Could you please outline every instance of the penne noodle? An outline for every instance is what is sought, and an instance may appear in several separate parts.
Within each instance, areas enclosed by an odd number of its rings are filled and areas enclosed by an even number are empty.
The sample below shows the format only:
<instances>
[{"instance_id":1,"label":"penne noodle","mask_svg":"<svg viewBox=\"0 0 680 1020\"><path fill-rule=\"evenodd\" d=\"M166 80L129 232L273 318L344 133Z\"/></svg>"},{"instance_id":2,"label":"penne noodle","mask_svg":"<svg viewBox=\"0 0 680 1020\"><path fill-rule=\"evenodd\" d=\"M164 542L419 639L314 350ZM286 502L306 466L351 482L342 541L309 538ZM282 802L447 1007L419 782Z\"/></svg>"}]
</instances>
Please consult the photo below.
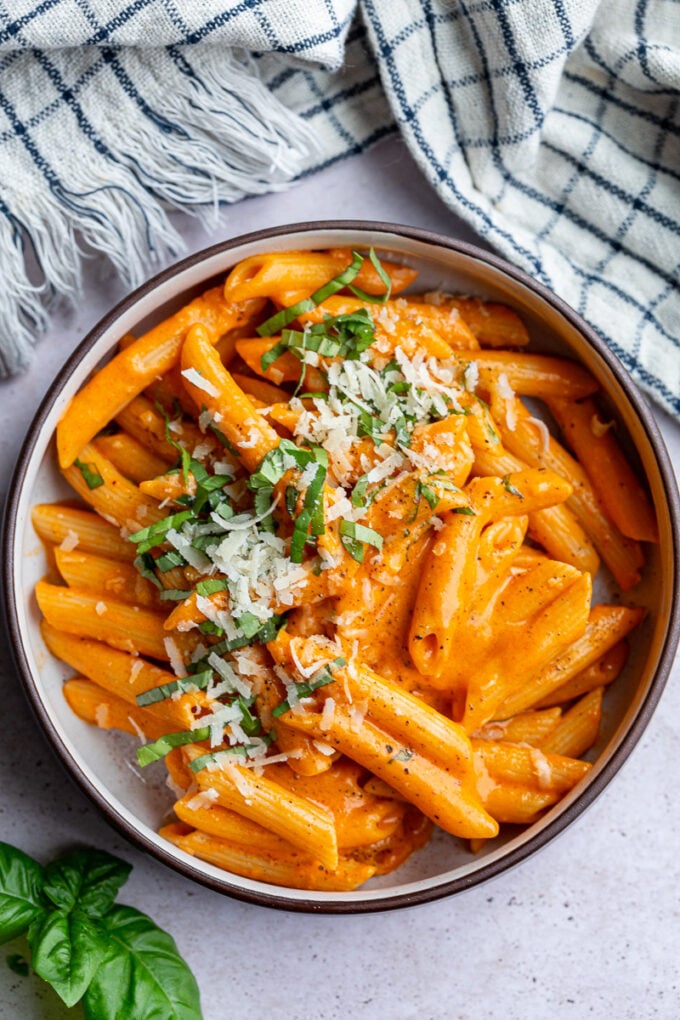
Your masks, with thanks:
<instances>
[{"instance_id":1,"label":"penne noodle","mask_svg":"<svg viewBox=\"0 0 680 1020\"><path fill-rule=\"evenodd\" d=\"M504 719L544 702L547 697L578 674L593 664L625 637L641 622L645 614L643 609L633 607L598 605L593 607L584 633L563 653L559 655L520 689L509 695L496 711L495 718Z\"/></svg>"},{"instance_id":2,"label":"penne noodle","mask_svg":"<svg viewBox=\"0 0 680 1020\"><path fill-rule=\"evenodd\" d=\"M103 454L121 474L136 484L164 473L167 468L167 462L153 454L134 438L124 433L118 433L113 435L99 437L92 444L94 448Z\"/></svg>"},{"instance_id":3,"label":"penne noodle","mask_svg":"<svg viewBox=\"0 0 680 1020\"><path fill-rule=\"evenodd\" d=\"M57 569L69 587L98 594L103 598L110 596L118 600L135 605L161 609L157 588L141 576L133 565L78 551L63 550L57 547L54 551Z\"/></svg>"},{"instance_id":4,"label":"penne noodle","mask_svg":"<svg viewBox=\"0 0 680 1020\"><path fill-rule=\"evenodd\" d=\"M182 369L197 371L203 381L200 387L185 379L185 383L198 408L204 407L219 415L219 427L229 442L238 448L242 461L248 469L254 471L267 453L278 445L279 437L258 413L250 399L235 383L211 345L209 335L203 328L194 327L189 332L182 349ZM204 386L210 388L208 393Z\"/></svg>"},{"instance_id":5,"label":"penne noodle","mask_svg":"<svg viewBox=\"0 0 680 1020\"><path fill-rule=\"evenodd\" d=\"M454 835L470 838L474 836L495 836L498 828L480 805L477 797L468 797L461 788L460 780L443 767L432 762L408 748L399 748L389 734L365 718L361 721L354 718L351 710L344 706L338 705L329 724L321 729L321 716L308 713L298 715L288 712L285 719L293 728L313 734L368 769L400 793L424 814L446 831Z\"/></svg>"},{"instance_id":6,"label":"penne noodle","mask_svg":"<svg viewBox=\"0 0 680 1020\"><path fill-rule=\"evenodd\" d=\"M293 251L253 256L242 261L230 273L225 283L224 292L227 301L237 302L256 297L269 297L287 304L295 303L287 297L291 292L302 292L303 297L317 290L349 266L352 259L352 251L343 249L338 249L325 253ZM353 282L367 292L380 295L384 292L384 284L370 263L364 262L358 275ZM391 278L393 291L398 293L416 278L415 270L384 261L383 268Z\"/></svg>"},{"instance_id":7,"label":"penne noodle","mask_svg":"<svg viewBox=\"0 0 680 1020\"><path fill-rule=\"evenodd\" d=\"M544 752L578 758L587 752L598 738L602 708L603 688L599 687L585 695L570 709L566 712L558 724L544 739L540 746Z\"/></svg>"},{"instance_id":8,"label":"penne noodle","mask_svg":"<svg viewBox=\"0 0 680 1020\"><path fill-rule=\"evenodd\" d=\"M539 746L555 729L561 719L561 710L558 706L540 711L530 711L501 722L491 722L487 723L473 734L474 738L487 740L526 744L533 746Z\"/></svg>"},{"instance_id":9,"label":"penne noodle","mask_svg":"<svg viewBox=\"0 0 680 1020\"><path fill-rule=\"evenodd\" d=\"M76 671L132 705L137 706L136 696L174 680L174 675L145 660L140 656L113 648L104 643L58 630L43 619L41 626L41 633L47 647L53 654L67 663ZM148 707L148 712L162 705L162 715L178 730L191 728L196 717L207 704L205 696L200 690L164 700Z\"/></svg>"},{"instance_id":10,"label":"penne noodle","mask_svg":"<svg viewBox=\"0 0 680 1020\"><path fill-rule=\"evenodd\" d=\"M628 656L629 646L627 641L624 639L615 644L612 648L593 663L562 684L544 698L536 705L537 709L547 708L554 705L559 705L581 696L598 687L605 687L616 679L625 665Z\"/></svg>"},{"instance_id":11,"label":"penne noodle","mask_svg":"<svg viewBox=\"0 0 680 1020\"><path fill-rule=\"evenodd\" d=\"M122 528L134 532L163 518L166 514L159 508L158 503L141 492L138 487L126 479L93 444L82 449L78 462L63 470L64 476L78 494L106 520ZM92 480L87 481L86 472Z\"/></svg>"},{"instance_id":12,"label":"penne noodle","mask_svg":"<svg viewBox=\"0 0 680 1020\"><path fill-rule=\"evenodd\" d=\"M77 549L85 553L100 554L108 558L123 561L133 561L137 554L131 544L120 535L119 529L106 521L100 516L88 510L59 504L40 504L32 507L31 516L33 525L40 538L45 542L59 545L65 542L72 549Z\"/></svg>"},{"instance_id":13,"label":"penne noodle","mask_svg":"<svg viewBox=\"0 0 680 1020\"><path fill-rule=\"evenodd\" d=\"M248 316L248 306L236 306L225 301L220 288L214 288L198 298L121 351L98 371L70 402L57 427L57 444L60 467L68 469L94 436L114 418L131 399L139 394L159 376L171 369L177 361L187 330L196 323L201 323L206 335L213 343L225 331L242 323Z\"/></svg>"},{"instance_id":14,"label":"penne noodle","mask_svg":"<svg viewBox=\"0 0 680 1020\"><path fill-rule=\"evenodd\" d=\"M625 537L640 541L658 542L658 530L653 509L645 490L638 480L617 441L611 425L602 422L594 400L576 400L565 395L548 400L548 406L561 428L567 441L578 458L608 516Z\"/></svg>"},{"instance_id":15,"label":"penne noodle","mask_svg":"<svg viewBox=\"0 0 680 1020\"><path fill-rule=\"evenodd\" d=\"M124 651L133 652L138 651L153 658L167 661L170 657L164 643L163 617L159 613L127 604L109 597L103 598L101 593L94 594L54 585L41 581L36 586L36 597L40 608L46 620L57 629L102 641Z\"/></svg>"},{"instance_id":16,"label":"penne noodle","mask_svg":"<svg viewBox=\"0 0 680 1020\"><path fill-rule=\"evenodd\" d=\"M255 378L237 373L231 373L236 384L248 395L262 401L267 406L281 402L287 402L289 398L289 394L284 390L265 381L259 378Z\"/></svg>"},{"instance_id":17,"label":"penne noodle","mask_svg":"<svg viewBox=\"0 0 680 1020\"><path fill-rule=\"evenodd\" d=\"M319 862L294 851L282 851L276 852L230 842L200 831L187 831L187 827L174 824L162 827L160 834L186 852L232 872L251 879L289 887L325 891L350 891L362 884L376 872L375 866L348 859L339 860L336 867L330 868Z\"/></svg>"},{"instance_id":18,"label":"penne noodle","mask_svg":"<svg viewBox=\"0 0 680 1020\"><path fill-rule=\"evenodd\" d=\"M598 571L600 562L596 549L570 509L565 504L561 504L534 511L529 514L529 536L543 547L553 558L570 564L583 571L587 570L594 576ZM492 452L476 446L473 474L484 476L495 475L501 477L526 469L526 463L499 447Z\"/></svg>"},{"instance_id":19,"label":"penne noodle","mask_svg":"<svg viewBox=\"0 0 680 1020\"><path fill-rule=\"evenodd\" d=\"M576 400L589 396L599 388L597 382L589 372L577 363L560 358L537 354L530 354L502 351L482 351L473 358L479 369L481 388L488 389L501 376L505 376L506 382L517 394L544 399L553 397Z\"/></svg>"},{"instance_id":20,"label":"penne noodle","mask_svg":"<svg viewBox=\"0 0 680 1020\"><path fill-rule=\"evenodd\" d=\"M546 467L558 473L574 487L568 504L623 590L627 591L639 581L644 558L638 543L623 536L604 514L586 474L578 463L551 436L546 449L529 420L530 416L519 400L515 399L512 403L516 420L514 430L499 422L503 441L510 451L534 467Z\"/></svg>"},{"instance_id":21,"label":"penne noodle","mask_svg":"<svg viewBox=\"0 0 680 1020\"><path fill-rule=\"evenodd\" d=\"M438 677L443 674L451 657L455 634L465 617L467 603L476 578L476 557L482 529L491 516L519 515L563 501L571 490L556 474L526 471L510 475L504 480L493 478L474 479L467 488L473 515L454 514L437 536L425 565L413 615L409 643L410 653L416 666L424 676Z\"/></svg>"},{"instance_id":22,"label":"penne noodle","mask_svg":"<svg viewBox=\"0 0 680 1020\"><path fill-rule=\"evenodd\" d=\"M166 468L178 461L178 449L168 440L167 432L174 441L190 451L203 442L215 447L218 445L209 433L205 434L194 424L183 419L173 418L171 428L166 429L166 421L161 412L147 397L139 395L132 400L120 410L116 417L116 421L121 427L166 464ZM185 391L185 398L188 402L189 398Z\"/></svg>"},{"instance_id":23,"label":"penne noodle","mask_svg":"<svg viewBox=\"0 0 680 1020\"><path fill-rule=\"evenodd\" d=\"M430 304L408 296L398 299L395 303L401 313L410 319L423 323L440 335L449 345L453 350L478 351L480 345L475 335L455 307L443 305Z\"/></svg>"},{"instance_id":24,"label":"penne noodle","mask_svg":"<svg viewBox=\"0 0 680 1020\"><path fill-rule=\"evenodd\" d=\"M493 779L526 785L540 792L563 794L567 792L588 773L591 767L590 763L548 752L532 747L524 747L516 744L473 739L472 744L475 755L479 757L486 770Z\"/></svg>"},{"instance_id":25,"label":"penne noodle","mask_svg":"<svg viewBox=\"0 0 680 1020\"><path fill-rule=\"evenodd\" d=\"M161 738L168 730L168 719L155 716L148 710L133 706L89 680L77 677L66 682L63 688L64 697L72 711L84 721L103 729L114 729L129 733L143 742Z\"/></svg>"},{"instance_id":26,"label":"penne noodle","mask_svg":"<svg viewBox=\"0 0 680 1020\"><path fill-rule=\"evenodd\" d=\"M196 773L196 781L201 789L211 788L217 791L217 803L263 826L291 843L299 849L320 860L326 867L335 868L338 862L337 836L332 815L328 810L282 787L264 774L259 776L237 764L230 764L204 769ZM184 748L185 757L190 762L195 761L202 753L193 744Z\"/></svg>"},{"instance_id":27,"label":"penne noodle","mask_svg":"<svg viewBox=\"0 0 680 1020\"><path fill-rule=\"evenodd\" d=\"M424 298L439 307L456 309L482 346L505 346L514 347L526 345L529 341L529 335L517 313L506 305L494 302L487 302L477 298L454 297L436 292L432 292Z\"/></svg>"}]
</instances>

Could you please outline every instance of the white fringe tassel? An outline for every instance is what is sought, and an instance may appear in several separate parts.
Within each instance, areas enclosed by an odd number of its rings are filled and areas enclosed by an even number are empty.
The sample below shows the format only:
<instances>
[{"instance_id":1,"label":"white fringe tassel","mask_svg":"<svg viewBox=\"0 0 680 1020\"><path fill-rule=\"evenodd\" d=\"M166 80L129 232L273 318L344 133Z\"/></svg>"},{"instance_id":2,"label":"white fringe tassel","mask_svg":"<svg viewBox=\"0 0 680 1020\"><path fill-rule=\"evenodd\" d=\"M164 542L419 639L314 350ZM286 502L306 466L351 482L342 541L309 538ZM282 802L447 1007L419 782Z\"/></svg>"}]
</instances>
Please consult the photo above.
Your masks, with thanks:
<instances>
[{"instance_id":1,"label":"white fringe tassel","mask_svg":"<svg viewBox=\"0 0 680 1020\"><path fill-rule=\"evenodd\" d=\"M305 122L282 106L259 79L251 57L217 47L196 46L167 51L126 49L110 52L107 65L74 100L64 101L27 143L25 136L0 144L0 376L6 376L26 367L37 335L46 328L50 306L56 299L74 302L80 292L83 245L108 257L125 284L134 287L144 280L151 268L160 266L182 249L182 241L164 211L170 206L213 217L219 204L283 188L303 169L318 146ZM92 52L71 50L49 53L50 67L66 82L72 81L93 59ZM34 79L33 54L23 54L12 69L17 82ZM38 267L38 279L29 266L34 260ZM137 97L144 96L143 110Z\"/></svg>"}]
</instances>

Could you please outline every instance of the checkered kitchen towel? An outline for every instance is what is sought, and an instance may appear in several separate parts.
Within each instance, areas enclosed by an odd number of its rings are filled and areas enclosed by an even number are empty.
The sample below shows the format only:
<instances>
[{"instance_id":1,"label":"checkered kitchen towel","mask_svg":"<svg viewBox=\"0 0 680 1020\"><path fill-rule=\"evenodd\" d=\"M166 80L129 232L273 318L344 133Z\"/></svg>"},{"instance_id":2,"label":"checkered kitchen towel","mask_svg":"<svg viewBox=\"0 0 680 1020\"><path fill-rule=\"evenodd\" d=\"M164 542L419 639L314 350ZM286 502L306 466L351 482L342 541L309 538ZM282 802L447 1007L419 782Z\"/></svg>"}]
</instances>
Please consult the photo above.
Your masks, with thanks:
<instances>
[{"instance_id":1,"label":"checkered kitchen towel","mask_svg":"<svg viewBox=\"0 0 680 1020\"><path fill-rule=\"evenodd\" d=\"M672 0L448 0L358 0L329 0L0 0L0 358L7 373L25 364L30 341L44 322L50 296L76 293L82 242L105 253L132 285L182 246L166 216L167 205L206 211L215 204L283 186L292 179L369 145L398 126L424 173L443 199L511 260L565 297L599 330L635 377L668 409L680 415L680 300L678 296L680 5ZM31 278L23 254L34 248L43 279Z\"/></svg>"}]
</instances>

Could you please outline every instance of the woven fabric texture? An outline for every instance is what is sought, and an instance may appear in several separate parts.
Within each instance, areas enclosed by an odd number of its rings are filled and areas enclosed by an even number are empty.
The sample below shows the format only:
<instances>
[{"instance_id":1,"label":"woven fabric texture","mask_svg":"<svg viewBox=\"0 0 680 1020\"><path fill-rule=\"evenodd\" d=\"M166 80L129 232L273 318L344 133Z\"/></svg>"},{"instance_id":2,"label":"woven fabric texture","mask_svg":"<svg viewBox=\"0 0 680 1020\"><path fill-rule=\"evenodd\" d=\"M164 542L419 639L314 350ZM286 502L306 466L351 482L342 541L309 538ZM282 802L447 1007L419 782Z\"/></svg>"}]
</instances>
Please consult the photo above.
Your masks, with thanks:
<instances>
[{"instance_id":1,"label":"woven fabric texture","mask_svg":"<svg viewBox=\"0 0 680 1020\"><path fill-rule=\"evenodd\" d=\"M680 415L680 337L678 180L680 173L680 5L672 0L373 0L24 0L0 0L0 272L6 285L0 308L0 368L6 374L26 365L34 336L45 326L51 300L77 294L82 242L106 254L131 286L181 250L181 240L166 218L168 205L207 215L219 204L277 188L362 149L398 128L427 179L445 201L505 256L562 296L591 322L634 376L667 410ZM42 279L32 277L24 259L27 248L34 248Z\"/></svg>"}]
</instances>

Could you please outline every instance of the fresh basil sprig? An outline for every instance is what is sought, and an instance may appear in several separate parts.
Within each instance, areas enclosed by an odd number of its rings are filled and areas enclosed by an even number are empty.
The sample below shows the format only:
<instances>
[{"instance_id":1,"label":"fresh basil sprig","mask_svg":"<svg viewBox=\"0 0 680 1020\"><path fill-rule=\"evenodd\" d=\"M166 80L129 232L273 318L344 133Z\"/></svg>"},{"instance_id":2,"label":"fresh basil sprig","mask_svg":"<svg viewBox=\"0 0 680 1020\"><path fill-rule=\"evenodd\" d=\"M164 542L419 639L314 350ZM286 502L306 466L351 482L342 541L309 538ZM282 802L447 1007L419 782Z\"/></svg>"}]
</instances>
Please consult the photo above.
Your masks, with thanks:
<instances>
[{"instance_id":1,"label":"fresh basil sprig","mask_svg":"<svg viewBox=\"0 0 680 1020\"><path fill-rule=\"evenodd\" d=\"M30 948L32 969L53 988L69 1008L82 1000L86 1020L127 1020L161 1016L166 1020L203 1020L197 983L170 935L157 927L150 917L131 907L115 904L116 895L129 876L131 865L98 849L76 849L45 867L12 845L0 842L0 945L24 935Z\"/></svg>"}]
</instances>

